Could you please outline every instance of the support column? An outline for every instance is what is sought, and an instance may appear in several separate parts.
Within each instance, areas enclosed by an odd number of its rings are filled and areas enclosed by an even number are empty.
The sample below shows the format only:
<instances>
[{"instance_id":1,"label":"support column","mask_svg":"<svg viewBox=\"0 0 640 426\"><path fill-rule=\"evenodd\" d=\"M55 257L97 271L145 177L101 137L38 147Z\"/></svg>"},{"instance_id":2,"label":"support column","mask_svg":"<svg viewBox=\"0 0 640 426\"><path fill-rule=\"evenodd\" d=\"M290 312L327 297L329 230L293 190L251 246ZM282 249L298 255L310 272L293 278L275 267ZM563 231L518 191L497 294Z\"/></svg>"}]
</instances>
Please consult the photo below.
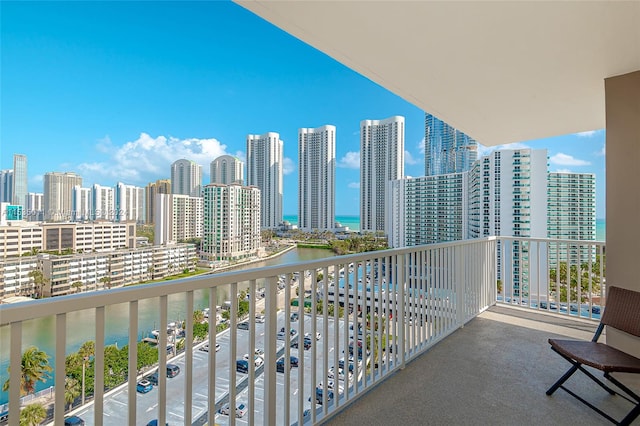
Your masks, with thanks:
<instances>
[{"instance_id":1,"label":"support column","mask_svg":"<svg viewBox=\"0 0 640 426\"><path fill-rule=\"evenodd\" d=\"M606 119L606 284L640 291L640 271L637 267L640 257L640 70L630 73L605 79ZM640 357L640 339L625 336L620 333L607 332L607 343Z\"/></svg>"}]
</instances>

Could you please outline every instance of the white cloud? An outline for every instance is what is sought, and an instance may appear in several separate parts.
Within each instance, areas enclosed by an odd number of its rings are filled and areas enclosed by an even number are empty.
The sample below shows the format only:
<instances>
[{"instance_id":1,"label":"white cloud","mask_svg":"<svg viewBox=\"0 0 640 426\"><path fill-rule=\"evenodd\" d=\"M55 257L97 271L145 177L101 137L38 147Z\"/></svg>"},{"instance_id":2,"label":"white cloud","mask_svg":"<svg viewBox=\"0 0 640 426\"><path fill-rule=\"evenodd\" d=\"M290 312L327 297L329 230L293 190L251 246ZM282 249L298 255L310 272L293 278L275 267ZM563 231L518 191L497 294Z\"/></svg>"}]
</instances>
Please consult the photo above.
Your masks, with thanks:
<instances>
[{"instance_id":1,"label":"white cloud","mask_svg":"<svg viewBox=\"0 0 640 426\"><path fill-rule=\"evenodd\" d=\"M574 173L569 169L558 169L554 171L557 173Z\"/></svg>"},{"instance_id":2,"label":"white cloud","mask_svg":"<svg viewBox=\"0 0 640 426\"><path fill-rule=\"evenodd\" d=\"M586 137L586 138L594 136L594 135L598 132L594 130L592 131L587 131L576 133L573 135L580 137Z\"/></svg>"},{"instance_id":3,"label":"white cloud","mask_svg":"<svg viewBox=\"0 0 640 426\"><path fill-rule=\"evenodd\" d=\"M213 138L207 139L190 138L184 139L163 136L153 137L145 133L141 133L137 140L128 142L121 146L115 146L111 141L108 136L98 141L95 148L105 155L105 160L101 162L85 163L78 165L78 171L83 177L84 185L95 183L101 183L108 180L105 184L111 184L116 181L142 186L153 180L170 177L170 165L180 159L186 159L194 161L203 167L203 172L208 172L210 162L221 155L227 154L225 145Z\"/></svg>"},{"instance_id":4,"label":"white cloud","mask_svg":"<svg viewBox=\"0 0 640 426\"><path fill-rule=\"evenodd\" d=\"M601 156L606 156L606 144L607 143L603 144L602 149L598 152L595 154Z\"/></svg>"},{"instance_id":5,"label":"white cloud","mask_svg":"<svg viewBox=\"0 0 640 426\"><path fill-rule=\"evenodd\" d=\"M33 175L35 176L30 176L28 179L28 183L31 185L33 185L41 187L43 183L43 175Z\"/></svg>"},{"instance_id":6,"label":"white cloud","mask_svg":"<svg viewBox=\"0 0 640 426\"><path fill-rule=\"evenodd\" d=\"M498 150L509 150L529 149L530 147L523 143L516 143L506 144L494 146L485 146L481 144L478 144L478 158L489 155L491 153Z\"/></svg>"},{"instance_id":7,"label":"white cloud","mask_svg":"<svg viewBox=\"0 0 640 426\"><path fill-rule=\"evenodd\" d=\"M359 169L360 167L360 151L356 152L347 152L338 163L338 167L346 168Z\"/></svg>"},{"instance_id":8,"label":"white cloud","mask_svg":"<svg viewBox=\"0 0 640 426\"><path fill-rule=\"evenodd\" d=\"M295 172L296 168L295 164L293 160L287 157L283 157L283 174L286 175L290 174L294 172Z\"/></svg>"},{"instance_id":9,"label":"white cloud","mask_svg":"<svg viewBox=\"0 0 640 426\"><path fill-rule=\"evenodd\" d=\"M348 184L348 188L356 189L360 189L360 183L358 182L351 182Z\"/></svg>"},{"instance_id":10,"label":"white cloud","mask_svg":"<svg viewBox=\"0 0 640 426\"><path fill-rule=\"evenodd\" d=\"M563 166L586 166L591 164L589 161L581 160L574 157L570 155L562 153L558 153L549 159L550 163Z\"/></svg>"},{"instance_id":11,"label":"white cloud","mask_svg":"<svg viewBox=\"0 0 640 426\"><path fill-rule=\"evenodd\" d=\"M413 165L418 164L418 161L414 158L410 152L405 150L405 164L408 165Z\"/></svg>"},{"instance_id":12,"label":"white cloud","mask_svg":"<svg viewBox=\"0 0 640 426\"><path fill-rule=\"evenodd\" d=\"M419 153L422 154L426 153L425 152L425 139L424 136L418 144Z\"/></svg>"}]
</instances>

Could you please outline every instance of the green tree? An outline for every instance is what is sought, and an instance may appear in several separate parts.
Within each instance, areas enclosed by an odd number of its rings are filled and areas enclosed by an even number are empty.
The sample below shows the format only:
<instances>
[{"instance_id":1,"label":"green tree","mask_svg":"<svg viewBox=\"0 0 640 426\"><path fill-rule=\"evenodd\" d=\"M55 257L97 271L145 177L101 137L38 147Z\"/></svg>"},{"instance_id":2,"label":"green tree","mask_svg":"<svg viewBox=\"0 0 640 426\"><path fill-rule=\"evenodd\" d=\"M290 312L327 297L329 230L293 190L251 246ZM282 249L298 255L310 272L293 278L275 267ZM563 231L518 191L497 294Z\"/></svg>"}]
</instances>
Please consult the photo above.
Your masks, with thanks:
<instances>
[{"instance_id":1,"label":"green tree","mask_svg":"<svg viewBox=\"0 0 640 426\"><path fill-rule=\"evenodd\" d=\"M42 298L42 290L45 285L49 283L49 279L45 278L42 271L38 270L33 270L27 274L35 288L35 298Z\"/></svg>"},{"instance_id":2,"label":"green tree","mask_svg":"<svg viewBox=\"0 0 640 426\"><path fill-rule=\"evenodd\" d=\"M78 354L81 360L82 364L82 403L84 406L85 400L85 390L86 374L86 370L89 365L91 360L95 355L95 341L87 341L82 345L78 351Z\"/></svg>"},{"instance_id":3,"label":"green tree","mask_svg":"<svg viewBox=\"0 0 640 426\"><path fill-rule=\"evenodd\" d=\"M109 289L111 288L111 278L108 276L104 276L99 279L100 283L104 284L103 285L103 287L105 287Z\"/></svg>"},{"instance_id":4,"label":"green tree","mask_svg":"<svg viewBox=\"0 0 640 426\"><path fill-rule=\"evenodd\" d=\"M80 292L83 285L84 284L80 281L76 281L71 284L71 287L75 288L77 294L78 293Z\"/></svg>"},{"instance_id":5,"label":"green tree","mask_svg":"<svg viewBox=\"0 0 640 426\"><path fill-rule=\"evenodd\" d=\"M194 339L204 340L207 336L208 334L209 324L206 322L202 323L194 323L193 330Z\"/></svg>"},{"instance_id":6,"label":"green tree","mask_svg":"<svg viewBox=\"0 0 640 426\"><path fill-rule=\"evenodd\" d=\"M196 310L193 314L193 318L194 324L197 323L202 323L205 319L204 312L200 310Z\"/></svg>"},{"instance_id":7,"label":"green tree","mask_svg":"<svg viewBox=\"0 0 640 426\"><path fill-rule=\"evenodd\" d=\"M65 377L65 402L70 406L67 408L71 409L72 405L75 400L81 393L81 387L79 381L71 377Z\"/></svg>"},{"instance_id":8,"label":"green tree","mask_svg":"<svg viewBox=\"0 0 640 426\"><path fill-rule=\"evenodd\" d=\"M20 414L20 418L19 422L20 426L35 426L39 425L43 421L44 421L47 415L47 411L43 405L39 403L33 403L26 406L21 410Z\"/></svg>"},{"instance_id":9,"label":"green tree","mask_svg":"<svg viewBox=\"0 0 640 426\"><path fill-rule=\"evenodd\" d=\"M124 354L114 345L105 346L104 353L104 383L106 388L110 389L117 386L125 381L128 369L128 354L124 353Z\"/></svg>"},{"instance_id":10,"label":"green tree","mask_svg":"<svg viewBox=\"0 0 640 426\"><path fill-rule=\"evenodd\" d=\"M45 352L40 350L36 346L31 346L23 353L21 363L21 374L20 393L22 396L33 393L37 382L46 382L50 377L48 373L52 371L52 367L49 365L48 356ZM10 379L7 379L3 385L2 390L4 391L8 391L10 386ZM6 369L9 373L9 368Z\"/></svg>"}]
</instances>

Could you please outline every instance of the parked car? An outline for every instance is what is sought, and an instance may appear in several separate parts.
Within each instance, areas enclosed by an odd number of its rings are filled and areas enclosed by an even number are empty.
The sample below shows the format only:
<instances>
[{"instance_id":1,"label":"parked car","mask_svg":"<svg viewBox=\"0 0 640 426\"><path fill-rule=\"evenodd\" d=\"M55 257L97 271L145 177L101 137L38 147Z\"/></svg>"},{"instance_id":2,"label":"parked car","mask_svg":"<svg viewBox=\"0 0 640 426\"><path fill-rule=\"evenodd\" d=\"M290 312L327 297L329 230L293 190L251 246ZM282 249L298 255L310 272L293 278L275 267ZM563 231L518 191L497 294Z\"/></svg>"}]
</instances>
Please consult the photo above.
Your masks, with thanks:
<instances>
[{"instance_id":1,"label":"parked car","mask_svg":"<svg viewBox=\"0 0 640 426\"><path fill-rule=\"evenodd\" d=\"M156 419L154 419L150 421L145 425L148 426L158 426L158 420ZM164 423L167 425L165 426L168 426L168 423Z\"/></svg>"},{"instance_id":2,"label":"parked car","mask_svg":"<svg viewBox=\"0 0 640 426\"><path fill-rule=\"evenodd\" d=\"M137 384L136 388L137 392L144 394L150 392L153 388L153 386L151 382L145 379L141 379Z\"/></svg>"},{"instance_id":3,"label":"parked car","mask_svg":"<svg viewBox=\"0 0 640 426\"><path fill-rule=\"evenodd\" d=\"M316 332L315 337L316 340L320 340L321 338L321 334L318 332ZM305 338L313 339L311 333L305 333Z\"/></svg>"},{"instance_id":4,"label":"parked car","mask_svg":"<svg viewBox=\"0 0 640 426\"><path fill-rule=\"evenodd\" d=\"M283 356L276 361L277 372L284 372L284 368L285 360ZM291 367L298 367L299 363L299 361L298 357L292 355L291 357L290 355L290 363Z\"/></svg>"},{"instance_id":5,"label":"parked car","mask_svg":"<svg viewBox=\"0 0 640 426\"><path fill-rule=\"evenodd\" d=\"M255 320L256 323L265 323L266 319L264 315L256 315Z\"/></svg>"},{"instance_id":6,"label":"parked car","mask_svg":"<svg viewBox=\"0 0 640 426\"><path fill-rule=\"evenodd\" d=\"M307 338L304 338L303 341L303 346L305 350L306 350L310 349L311 345L311 340ZM299 340L297 336L292 342L291 345L292 348L298 348L299 346Z\"/></svg>"},{"instance_id":7,"label":"parked car","mask_svg":"<svg viewBox=\"0 0 640 426\"><path fill-rule=\"evenodd\" d=\"M315 395L316 403L321 405L323 402L323 389L320 387L316 387L316 391ZM334 394L333 390L328 390L327 395L328 402L332 402L333 398L334 398ZM311 401L311 397L309 397L308 401Z\"/></svg>"},{"instance_id":8,"label":"parked car","mask_svg":"<svg viewBox=\"0 0 640 426\"><path fill-rule=\"evenodd\" d=\"M258 356L264 357L264 350L261 348L257 348L254 350L254 354L256 355L260 355Z\"/></svg>"},{"instance_id":9,"label":"parked car","mask_svg":"<svg viewBox=\"0 0 640 426\"><path fill-rule=\"evenodd\" d=\"M81 426L85 425L85 423L83 419L77 416L73 415L66 418L65 418L64 422L64 426Z\"/></svg>"},{"instance_id":10,"label":"parked car","mask_svg":"<svg viewBox=\"0 0 640 426\"><path fill-rule=\"evenodd\" d=\"M297 321L299 318L299 316L297 312L295 312L291 314L290 320L293 322Z\"/></svg>"},{"instance_id":11,"label":"parked car","mask_svg":"<svg viewBox=\"0 0 640 426\"><path fill-rule=\"evenodd\" d=\"M293 328L292 327L289 331L290 336L294 336L298 332ZM285 333L285 329L283 326L280 330L281 333Z\"/></svg>"},{"instance_id":12,"label":"parked car","mask_svg":"<svg viewBox=\"0 0 640 426\"><path fill-rule=\"evenodd\" d=\"M244 374L248 373L249 368L249 364L247 360L241 359L236 361L236 370L241 373L245 373Z\"/></svg>"},{"instance_id":13,"label":"parked car","mask_svg":"<svg viewBox=\"0 0 640 426\"><path fill-rule=\"evenodd\" d=\"M249 323L246 321L245 321L238 323L237 326L238 329L247 330L249 330Z\"/></svg>"},{"instance_id":14,"label":"parked car","mask_svg":"<svg viewBox=\"0 0 640 426\"><path fill-rule=\"evenodd\" d=\"M254 357L255 367L258 368L264 364L264 360L262 356L254 354ZM243 357L244 360L248 361L249 359L249 354L244 354Z\"/></svg>"},{"instance_id":15,"label":"parked car","mask_svg":"<svg viewBox=\"0 0 640 426\"><path fill-rule=\"evenodd\" d=\"M168 378L172 378L176 376L180 373L180 367L174 364L167 364L166 369L167 376Z\"/></svg>"},{"instance_id":16,"label":"parked car","mask_svg":"<svg viewBox=\"0 0 640 426\"><path fill-rule=\"evenodd\" d=\"M236 405L235 416L237 418L241 418L245 415L247 411L247 406L243 403ZM230 404L228 403L218 410L219 413L223 415L229 415L231 410L230 409Z\"/></svg>"},{"instance_id":17,"label":"parked car","mask_svg":"<svg viewBox=\"0 0 640 426\"><path fill-rule=\"evenodd\" d=\"M285 340L285 339L287 335L284 331L281 331L277 333L277 340Z\"/></svg>"}]
</instances>

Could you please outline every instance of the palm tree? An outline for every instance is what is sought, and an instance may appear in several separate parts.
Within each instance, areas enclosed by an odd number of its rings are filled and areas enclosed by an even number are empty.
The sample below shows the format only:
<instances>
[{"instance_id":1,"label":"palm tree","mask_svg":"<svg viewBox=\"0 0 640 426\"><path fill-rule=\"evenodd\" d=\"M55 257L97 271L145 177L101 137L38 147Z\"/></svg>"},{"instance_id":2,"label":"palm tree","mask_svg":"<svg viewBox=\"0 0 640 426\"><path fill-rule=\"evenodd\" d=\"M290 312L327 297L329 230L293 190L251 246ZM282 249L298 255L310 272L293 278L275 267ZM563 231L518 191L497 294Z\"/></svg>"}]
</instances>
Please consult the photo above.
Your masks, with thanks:
<instances>
[{"instance_id":1,"label":"palm tree","mask_svg":"<svg viewBox=\"0 0 640 426\"><path fill-rule=\"evenodd\" d=\"M47 415L47 411L43 405L39 403L34 403L26 406L21 410L20 414L20 418L19 422L20 426L36 426L40 424L45 419Z\"/></svg>"},{"instance_id":2,"label":"palm tree","mask_svg":"<svg viewBox=\"0 0 640 426\"><path fill-rule=\"evenodd\" d=\"M65 379L65 402L69 405L69 409L71 409L72 405L75 400L81 393L80 387L80 383L75 379L67 376Z\"/></svg>"},{"instance_id":3,"label":"palm tree","mask_svg":"<svg viewBox=\"0 0 640 426\"><path fill-rule=\"evenodd\" d=\"M31 346L22 354L21 369L21 375L20 392L23 396L34 392L37 381L46 382L50 377L48 373L52 371L52 367L48 363L48 356L45 352L41 351L35 346ZM2 390L5 391L9 391L10 379L7 379L3 385Z\"/></svg>"},{"instance_id":4,"label":"palm tree","mask_svg":"<svg viewBox=\"0 0 640 426\"><path fill-rule=\"evenodd\" d=\"M107 287L109 290L111 287L111 278L107 276L103 276L105 277L101 277L99 280L103 285L103 287Z\"/></svg>"},{"instance_id":5,"label":"palm tree","mask_svg":"<svg viewBox=\"0 0 640 426\"><path fill-rule=\"evenodd\" d=\"M85 400L85 374L86 368L89 364L91 357L95 355L95 341L87 341L82 345L78 351L78 355L79 355L82 361L82 388L81 392L82 396L82 403L84 406Z\"/></svg>"},{"instance_id":6,"label":"palm tree","mask_svg":"<svg viewBox=\"0 0 640 426\"><path fill-rule=\"evenodd\" d=\"M30 272L29 271L28 275L31 279L35 287L36 291L36 297L41 299L42 295L41 293L42 291L42 287L48 283L49 279L45 278L43 272L39 270L34 270Z\"/></svg>"},{"instance_id":7,"label":"palm tree","mask_svg":"<svg viewBox=\"0 0 640 426\"><path fill-rule=\"evenodd\" d=\"M202 323L205 319L204 312L200 310L196 310L193 314L194 323Z\"/></svg>"},{"instance_id":8,"label":"palm tree","mask_svg":"<svg viewBox=\"0 0 640 426\"><path fill-rule=\"evenodd\" d=\"M81 291L81 288L83 284L81 281L76 281L71 284L71 287L75 288L76 292L77 293Z\"/></svg>"}]
</instances>

